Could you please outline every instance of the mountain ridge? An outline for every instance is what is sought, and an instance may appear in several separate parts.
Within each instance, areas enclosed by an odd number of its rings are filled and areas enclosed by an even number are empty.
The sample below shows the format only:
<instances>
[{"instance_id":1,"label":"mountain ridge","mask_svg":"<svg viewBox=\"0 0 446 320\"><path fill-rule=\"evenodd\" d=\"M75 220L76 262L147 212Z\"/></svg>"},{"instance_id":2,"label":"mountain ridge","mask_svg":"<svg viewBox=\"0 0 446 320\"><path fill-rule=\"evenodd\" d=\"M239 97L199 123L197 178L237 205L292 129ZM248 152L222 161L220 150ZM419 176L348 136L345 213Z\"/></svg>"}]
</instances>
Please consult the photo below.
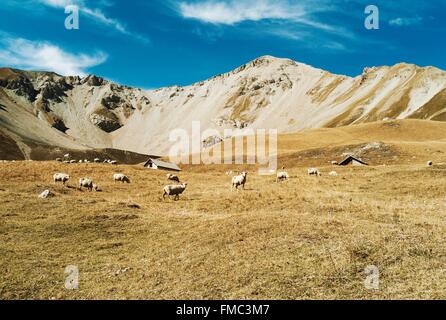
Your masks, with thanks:
<instances>
[{"instance_id":1,"label":"mountain ridge","mask_svg":"<svg viewBox=\"0 0 446 320\"><path fill-rule=\"evenodd\" d=\"M363 73L355 77L334 74L290 59L262 56L233 70L187 86L174 86L145 90L117 84L95 75L65 77L52 72L25 71L12 68L0 68L0 130L14 140L27 145L28 140L49 146L79 149L112 148L148 154L167 154L170 147L169 132L180 127L191 133L191 121L200 121L203 130L215 129L222 133L224 129L261 129L277 128L281 133L296 132L313 128L335 127L394 119L417 119L446 121L446 72L435 67L420 67L414 64L402 63L391 66L365 68Z\"/></svg>"}]
</instances>

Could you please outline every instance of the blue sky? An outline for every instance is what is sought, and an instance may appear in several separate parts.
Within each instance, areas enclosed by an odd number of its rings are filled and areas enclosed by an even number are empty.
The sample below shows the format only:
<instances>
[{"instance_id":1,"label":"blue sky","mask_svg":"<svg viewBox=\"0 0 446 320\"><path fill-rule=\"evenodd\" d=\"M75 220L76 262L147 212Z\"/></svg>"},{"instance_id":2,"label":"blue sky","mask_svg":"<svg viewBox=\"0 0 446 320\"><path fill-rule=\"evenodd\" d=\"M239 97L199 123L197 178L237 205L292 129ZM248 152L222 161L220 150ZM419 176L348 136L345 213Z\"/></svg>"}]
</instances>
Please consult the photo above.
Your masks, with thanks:
<instances>
[{"instance_id":1,"label":"blue sky","mask_svg":"<svg viewBox=\"0 0 446 320\"><path fill-rule=\"evenodd\" d=\"M35 70L49 70L64 74L86 74L93 73L123 84L145 88L154 88L171 85L187 85L233 69L259 56L268 55L294 59L338 74L359 75L365 66L390 65L400 62L414 63L423 66L432 65L446 70L446 0L419 1L405 0L396 1L364 0L145 0L2 0L0 6L0 65ZM379 8L380 30L367 30L364 26L366 5L374 4ZM65 7L70 4L77 5L80 13L79 30L67 30L64 25L66 16Z\"/></svg>"}]
</instances>

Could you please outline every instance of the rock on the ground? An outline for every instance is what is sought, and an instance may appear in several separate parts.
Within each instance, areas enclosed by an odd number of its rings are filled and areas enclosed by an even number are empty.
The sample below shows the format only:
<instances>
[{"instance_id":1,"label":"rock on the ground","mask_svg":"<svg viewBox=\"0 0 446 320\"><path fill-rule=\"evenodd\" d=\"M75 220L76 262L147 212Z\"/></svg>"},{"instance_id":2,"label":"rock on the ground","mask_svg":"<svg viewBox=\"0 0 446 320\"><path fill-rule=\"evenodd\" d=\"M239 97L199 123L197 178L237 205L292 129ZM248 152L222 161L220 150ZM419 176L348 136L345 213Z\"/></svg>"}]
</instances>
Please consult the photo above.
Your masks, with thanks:
<instances>
[{"instance_id":1,"label":"rock on the ground","mask_svg":"<svg viewBox=\"0 0 446 320\"><path fill-rule=\"evenodd\" d=\"M39 196L39 198L44 199L50 198L55 196L54 195L50 190L46 190L42 192Z\"/></svg>"}]
</instances>

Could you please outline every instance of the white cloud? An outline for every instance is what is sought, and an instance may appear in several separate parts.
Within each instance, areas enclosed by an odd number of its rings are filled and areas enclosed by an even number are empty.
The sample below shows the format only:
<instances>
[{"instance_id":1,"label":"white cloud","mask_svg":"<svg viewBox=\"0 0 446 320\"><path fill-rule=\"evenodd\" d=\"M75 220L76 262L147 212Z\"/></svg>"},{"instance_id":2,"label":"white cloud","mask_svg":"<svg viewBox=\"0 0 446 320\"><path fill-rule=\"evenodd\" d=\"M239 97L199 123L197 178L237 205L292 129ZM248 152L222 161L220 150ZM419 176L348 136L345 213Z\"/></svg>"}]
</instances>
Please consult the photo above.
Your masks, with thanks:
<instances>
[{"instance_id":1,"label":"white cloud","mask_svg":"<svg viewBox=\"0 0 446 320\"><path fill-rule=\"evenodd\" d=\"M421 23L423 19L420 17L416 17L412 18L397 18L390 21L389 22L390 25L397 26L399 27L412 25L416 24Z\"/></svg>"},{"instance_id":2,"label":"white cloud","mask_svg":"<svg viewBox=\"0 0 446 320\"><path fill-rule=\"evenodd\" d=\"M232 26L247 21L255 22L264 20L265 24L258 31L266 34L270 34L296 41L300 41L310 35L312 29L317 30L344 38L354 39L355 35L351 32L343 27L330 25L322 22L316 18L314 14L318 12L335 11L336 7L329 5L324 0L300 2L298 3L288 0L203 0L205 1L187 2L181 2L177 4L178 11L183 18L194 19L204 23Z\"/></svg>"},{"instance_id":3,"label":"white cloud","mask_svg":"<svg viewBox=\"0 0 446 320\"><path fill-rule=\"evenodd\" d=\"M92 9L84 7L80 9L86 14L92 17L102 23L113 27L120 32L125 34L129 34L124 25L117 20L115 19L108 18L101 10L97 9Z\"/></svg>"},{"instance_id":4,"label":"white cloud","mask_svg":"<svg viewBox=\"0 0 446 320\"><path fill-rule=\"evenodd\" d=\"M274 28L272 29L267 31L268 34L270 34L283 38L290 40L300 41L308 37L308 33L291 30L284 28Z\"/></svg>"},{"instance_id":5,"label":"white cloud","mask_svg":"<svg viewBox=\"0 0 446 320\"><path fill-rule=\"evenodd\" d=\"M344 44L337 42L327 42L323 44L323 47L329 49L339 51L353 51L353 49L351 49L347 48Z\"/></svg>"},{"instance_id":6,"label":"white cloud","mask_svg":"<svg viewBox=\"0 0 446 320\"><path fill-rule=\"evenodd\" d=\"M86 71L90 68L103 63L107 60L107 55L101 52L92 55L82 54L75 54L65 51L61 48L48 42L36 41L32 41L20 38L3 38L0 42L0 64L7 66L25 69L48 71L52 71L64 75L74 75L85 76L88 72Z\"/></svg>"},{"instance_id":7,"label":"white cloud","mask_svg":"<svg viewBox=\"0 0 446 320\"><path fill-rule=\"evenodd\" d=\"M242 1L236 0L224 1L206 0L208 1L191 3L183 2L179 3L180 14L185 18L195 19L203 22L215 24L233 25L245 21L256 21L268 19L285 20L294 20L304 17L306 13L302 5L292 4L288 1L280 0L272 1L274 0L248 0Z\"/></svg>"},{"instance_id":8,"label":"white cloud","mask_svg":"<svg viewBox=\"0 0 446 320\"><path fill-rule=\"evenodd\" d=\"M296 42L307 48L322 48L327 51L339 52L344 51L352 51L353 43L357 43L358 38L354 32L342 26L325 23L318 14L322 13L339 11L339 7L326 0L308 0L304 1L284 0L181 0L174 4L178 14L184 18L197 20L202 23L211 25L221 33L224 26L236 27L238 33L248 34L252 37L272 36ZM346 46L342 42L347 38L350 42L350 46ZM201 36L208 38L206 32L199 32ZM253 22L249 24L240 25L244 22Z\"/></svg>"},{"instance_id":9,"label":"white cloud","mask_svg":"<svg viewBox=\"0 0 446 320\"><path fill-rule=\"evenodd\" d=\"M41 2L48 5L56 7L64 7L68 5L81 2L82 1L78 1L74 0L73 1L67 0L40 0L40 2Z\"/></svg>"},{"instance_id":10,"label":"white cloud","mask_svg":"<svg viewBox=\"0 0 446 320\"><path fill-rule=\"evenodd\" d=\"M119 32L123 34L135 37L143 42L147 43L150 41L145 36L128 31L126 27L123 23L116 19L108 17L102 10L88 6L84 0L37 0L41 3L48 6L56 8L64 8L69 5L76 5L79 9L79 11L94 20L102 24L113 28Z\"/></svg>"}]
</instances>

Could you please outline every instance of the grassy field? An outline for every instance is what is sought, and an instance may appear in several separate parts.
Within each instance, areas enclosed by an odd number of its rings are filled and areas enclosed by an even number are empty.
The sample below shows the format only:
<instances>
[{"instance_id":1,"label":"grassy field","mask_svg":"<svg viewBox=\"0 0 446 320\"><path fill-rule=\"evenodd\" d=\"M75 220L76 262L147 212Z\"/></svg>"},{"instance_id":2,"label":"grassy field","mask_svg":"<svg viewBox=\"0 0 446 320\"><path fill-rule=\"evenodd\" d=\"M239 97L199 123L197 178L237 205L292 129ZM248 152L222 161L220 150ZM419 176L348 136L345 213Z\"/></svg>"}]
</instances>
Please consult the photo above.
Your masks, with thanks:
<instances>
[{"instance_id":1,"label":"grassy field","mask_svg":"<svg viewBox=\"0 0 446 320\"><path fill-rule=\"evenodd\" d=\"M255 168L250 167L246 191L230 192L230 178L224 172L229 169L240 170L245 167L206 166L188 167L179 176L190 185L179 201L162 200L162 187L167 184L165 172L151 171L138 166L113 166L101 164L65 164L54 162L0 162L0 299L356 299L446 298L446 165L427 166L422 154L414 160L411 152L399 153L402 164L380 165L359 168L319 166L324 175L320 178L306 176L307 164L297 161L297 147L282 155L292 179L278 185L273 177L257 176ZM65 267L76 265L80 271L79 290L65 290ZM365 288L365 268L370 265L378 267L380 274L379 290ZM103 192L78 191L75 186L79 177L92 177L99 185ZM53 185L52 176L54 172L66 172L72 176L69 186ZM121 171L131 176L132 184L113 184L112 174ZM57 194L54 198L44 200L37 197L46 188ZM443 143L424 144L432 150L444 148ZM327 172L337 170L339 177L329 177ZM314 161L327 161L316 152Z\"/></svg>"},{"instance_id":2,"label":"grassy field","mask_svg":"<svg viewBox=\"0 0 446 320\"><path fill-rule=\"evenodd\" d=\"M292 179L288 182L276 185L272 178L250 175L246 191L237 193L229 191L229 178L217 171L184 173L183 178L189 182L189 188L179 202L163 201L161 189L166 182L164 174L130 166L115 168L103 165L78 165L63 167L58 163L23 163L0 164L0 297L26 299L144 298L157 299L248 298L252 299L351 298L446 298L446 292L446 228L445 167L400 166L350 169L338 169L339 177L309 178L302 169L289 169ZM52 185L50 172L66 171L74 177L89 176L97 180L103 190L98 193L82 192L72 188ZM69 265L77 265L80 271L80 287L77 292L64 289L64 268ZM380 290L366 290L364 269L369 265L377 265L381 274ZM128 173L134 182L129 185L114 185L110 178L114 171ZM47 200L38 199L37 195L47 187L54 191L57 197ZM140 209L130 208L128 204L139 204Z\"/></svg>"}]
</instances>

